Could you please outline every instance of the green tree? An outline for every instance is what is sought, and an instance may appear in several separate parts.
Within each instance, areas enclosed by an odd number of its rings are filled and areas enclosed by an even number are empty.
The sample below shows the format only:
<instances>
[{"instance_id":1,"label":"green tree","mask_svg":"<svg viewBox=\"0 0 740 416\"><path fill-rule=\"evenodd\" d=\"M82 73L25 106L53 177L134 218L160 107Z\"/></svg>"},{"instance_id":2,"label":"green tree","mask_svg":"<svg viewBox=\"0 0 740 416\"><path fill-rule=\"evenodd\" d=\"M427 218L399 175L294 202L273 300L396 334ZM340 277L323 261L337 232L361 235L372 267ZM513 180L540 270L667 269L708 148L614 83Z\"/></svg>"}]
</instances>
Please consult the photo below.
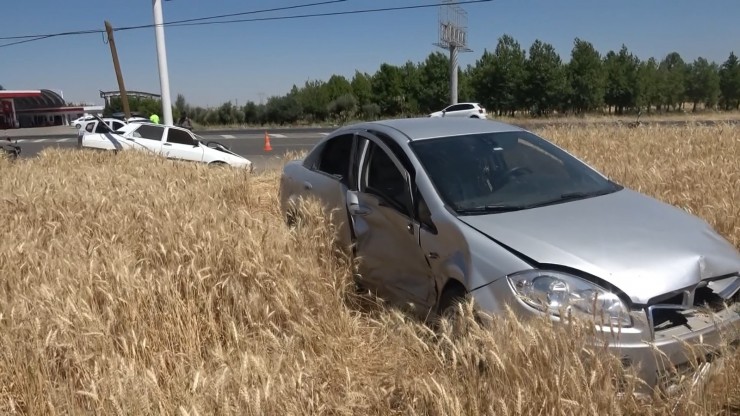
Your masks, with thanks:
<instances>
[{"instance_id":1,"label":"green tree","mask_svg":"<svg viewBox=\"0 0 740 416\"><path fill-rule=\"evenodd\" d=\"M606 81L605 102L610 108L614 107L616 114L623 114L625 109L637 106L638 90L637 72L639 67L639 59L629 52L624 44L618 53L611 51L607 53L604 59L604 66L606 74Z\"/></svg>"},{"instance_id":2,"label":"green tree","mask_svg":"<svg viewBox=\"0 0 740 416\"><path fill-rule=\"evenodd\" d=\"M350 83L344 76L338 75L332 75L329 80L323 87L327 90L326 95L329 101L333 101L342 96L352 93L352 87Z\"/></svg>"},{"instance_id":3,"label":"green tree","mask_svg":"<svg viewBox=\"0 0 740 416\"><path fill-rule=\"evenodd\" d=\"M339 119L340 123L345 123L355 112L357 108L357 99L353 94L347 93L332 101L329 105L329 113Z\"/></svg>"},{"instance_id":4,"label":"green tree","mask_svg":"<svg viewBox=\"0 0 740 416\"><path fill-rule=\"evenodd\" d=\"M179 115L185 112L188 112L189 108L189 106L183 94L178 94L176 98L174 106Z\"/></svg>"},{"instance_id":5,"label":"green tree","mask_svg":"<svg viewBox=\"0 0 740 416\"><path fill-rule=\"evenodd\" d=\"M367 104L372 103L372 84L371 77L369 74L356 71L351 83L352 91L354 95L358 100L358 105L361 107Z\"/></svg>"},{"instance_id":6,"label":"green tree","mask_svg":"<svg viewBox=\"0 0 740 416\"><path fill-rule=\"evenodd\" d=\"M662 91L660 87L661 81L660 75L658 71L658 64L655 58L649 58L648 60L640 63L637 71L636 106L639 108L645 108L647 113L650 113L653 107L660 109L661 104L664 100L661 95Z\"/></svg>"},{"instance_id":7,"label":"green tree","mask_svg":"<svg viewBox=\"0 0 740 416\"><path fill-rule=\"evenodd\" d=\"M544 115L558 107L565 92L567 79L561 59L552 45L536 39L529 50L529 54L526 64L526 78L525 88L528 107L533 114Z\"/></svg>"},{"instance_id":8,"label":"green tree","mask_svg":"<svg viewBox=\"0 0 740 416\"><path fill-rule=\"evenodd\" d=\"M247 124L256 124L260 122L260 110L257 105L257 104L252 101L249 101L243 106L242 111L244 115L244 119Z\"/></svg>"},{"instance_id":9,"label":"green tree","mask_svg":"<svg viewBox=\"0 0 740 416\"><path fill-rule=\"evenodd\" d=\"M329 88L327 87L325 82L316 80L317 81L307 81L302 89L299 90L295 85L291 91L291 94L294 95L302 111L301 116L306 116L311 121L318 121L325 120L328 115L328 105L331 101Z\"/></svg>"},{"instance_id":10,"label":"green tree","mask_svg":"<svg viewBox=\"0 0 740 416\"><path fill-rule=\"evenodd\" d=\"M299 120L302 114L301 103L300 103L296 94L292 93L281 97L280 96L270 97L265 107L266 119L269 122L284 124L292 124Z\"/></svg>"},{"instance_id":11,"label":"green tree","mask_svg":"<svg viewBox=\"0 0 740 416\"><path fill-rule=\"evenodd\" d=\"M422 91L426 86L423 87L420 80L419 67L411 61L407 61L400 69L402 78L402 88L403 92L402 97L402 107L401 112L406 115L419 113L419 97Z\"/></svg>"},{"instance_id":12,"label":"green tree","mask_svg":"<svg viewBox=\"0 0 740 416\"><path fill-rule=\"evenodd\" d=\"M374 101L379 105L383 116L396 116L402 113L404 108L404 93L403 86L404 86L402 73L400 68L383 62L380 68L373 77L372 84L372 89L374 97Z\"/></svg>"},{"instance_id":13,"label":"green tree","mask_svg":"<svg viewBox=\"0 0 740 416\"><path fill-rule=\"evenodd\" d=\"M720 71L720 85L722 101L726 110L733 108L740 108L740 64L736 55L732 51L728 58L722 65Z\"/></svg>"},{"instance_id":14,"label":"green tree","mask_svg":"<svg viewBox=\"0 0 740 416\"><path fill-rule=\"evenodd\" d=\"M672 52L665 57L661 62L658 69L663 79L661 95L665 98L664 104L668 107L675 109L682 108L685 96L687 68L685 63L678 52Z\"/></svg>"},{"instance_id":15,"label":"green tree","mask_svg":"<svg viewBox=\"0 0 740 416\"><path fill-rule=\"evenodd\" d=\"M697 103L703 103L707 109L713 107L717 104L720 93L720 84L719 69L717 65L709 62L704 58L699 57L693 63L688 66L688 76L686 82L686 96L693 104L692 112L697 112Z\"/></svg>"},{"instance_id":16,"label":"green tree","mask_svg":"<svg viewBox=\"0 0 740 416\"><path fill-rule=\"evenodd\" d=\"M449 58L440 52L434 52L429 55L419 68L420 77L420 83L424 87L420 89L418 99L420 112L428 113L442 109L448 104L450 95L449 86L449 75L450 67Z\"/></svg>"},{"instance_id":17,"label":"green tree","mask_svg":"<svg viewBox=\"0 0 740 416\"><path fill-rule=\"evenodd\" d=\"M499 38L494 54L485 50L482 56L471 69L471 84L474 90L476 99L487 108L501 114L507 113L513 115L515 111L522 108L525 104L525 94L524 87L526 75L526 53L515 39L507 34Z\"/></svg>"},{"instance_id":18,"label":"green tree","mask_svg":"<svg viewBox=\"0 0 740 416\"><path fill-rule=\"evenodd\" d=\"M604 103L606 77L601 56L591 43L576 38L574 42L574 46L571 53L571 59L567 67L567 73L568 81L571 91L571 97L570 99L572 107L577 113L581 113L595 110L602 107Z\"/></svg>"}]
</instances>

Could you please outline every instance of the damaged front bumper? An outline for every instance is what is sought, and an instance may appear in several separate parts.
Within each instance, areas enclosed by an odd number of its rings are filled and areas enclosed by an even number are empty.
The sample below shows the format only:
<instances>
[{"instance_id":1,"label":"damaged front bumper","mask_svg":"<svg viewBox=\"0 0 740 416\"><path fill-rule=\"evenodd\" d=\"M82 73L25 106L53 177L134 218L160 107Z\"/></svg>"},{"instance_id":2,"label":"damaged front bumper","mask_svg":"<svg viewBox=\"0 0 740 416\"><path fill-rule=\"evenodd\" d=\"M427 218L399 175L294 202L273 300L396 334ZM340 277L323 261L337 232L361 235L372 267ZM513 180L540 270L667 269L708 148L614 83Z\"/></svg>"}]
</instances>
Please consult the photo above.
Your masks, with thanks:
<instances>
[{"instance_id":1,"label":"damaged front bumper","mask_svg":"<svg viewBox=\"0 0 740 416\"><path fill-rule=\"evenodd\" d=\"M634 368L638 377L648 386L669 389L698 372L705 373L707 368L704 363L740 340L740 276L733 275L715 281L714 290L707 294L709 286L705 283L681 291L675 296L662 297L661 303L647 305L631 310L632 327L619 328L597 325L597 337L594 346L606 342L610 351L625 364ZM496 312L496 305L508 304L516 316L525 317L542 316L544 312L533 308L511 293L502 279L471 293L479 307L490 312ZM555 321L560 321L560 317L549 315Z\"/></svg>"}]
</instances>

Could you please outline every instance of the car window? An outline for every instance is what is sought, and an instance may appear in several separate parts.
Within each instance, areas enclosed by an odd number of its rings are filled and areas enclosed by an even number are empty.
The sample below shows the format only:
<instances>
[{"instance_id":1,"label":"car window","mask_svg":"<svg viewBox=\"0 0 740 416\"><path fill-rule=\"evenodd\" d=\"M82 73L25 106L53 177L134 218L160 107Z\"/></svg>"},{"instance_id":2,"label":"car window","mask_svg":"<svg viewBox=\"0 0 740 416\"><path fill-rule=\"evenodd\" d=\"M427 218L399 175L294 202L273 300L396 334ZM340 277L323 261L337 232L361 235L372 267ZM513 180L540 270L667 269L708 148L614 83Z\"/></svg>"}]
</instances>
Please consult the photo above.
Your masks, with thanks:
<instances>
[{"instance_id":1,"label":"car window","mask_svg":"<svg viewBox=\"0 0 740 416\"><path fill-rule=\"evenodd\" d=\"M403 173L396 167L391 158L384 150L372 142L370 142L368 148L368 156L364 171L365 173L361 181L361 187L360 191L378 196L387 202L401 213L407 215L411 210L409 209L411 205L410 194L406 180Z\"/></svg>"},{"instance_id":2,"label":"car window","mask_svg":"<svg viewBox=\"0 0 740 416\"><path fill-rule=\"evenodd\" d=\"M109 130L106 124L98 122L99 123L95 123L95 133L105 133L109 131Z\"/></svg>"},{"instance_id":3,"label":"car window","mask_svg":"<svg viewBox=\"0 0 740 416\"><path fill-rule=\"evenodd\" d=\"M193 146L195 143L191 135L187 131L171 128L169 128L167 136L167 142L181 144Z\"/></svg>"},{"instance_id":4,"label":"car window","mask_svg":"<svg viewBox=\"0 0 740 416\"><path fill-rule=\"evenodd\" d=\"M132 134L133 137L148 139L152 140L161 141L164 131L164 127L160 126L153 125L149 125L141 124Z\"/></svg>"},{"instance_id":5,"label":"car window","mask_svg":"<svg viewBox=\"0 0 740 416\"><path fill-rule=\"evenodd\" d=\"M111 126L113 130L117 130L123 127L125 123L114 121L110 123L113 125Z\"/></svg>"},{"instance_id":6,"label":"car window","mask_svg":"<svg viewBox=\"0 0 740 416\"><path fill-rule=\"evenodd\" d=\"M474 109L474 106L471 104L465 104L461 106L461 109L465 110L469 110Z\"/></svg>"},{"instance_id":7,"label":"car window","mask_svg":"<svg viewBox=\"0 0 740 416\"><path fill-rule=\"evenodd\" d=\"M348 185L351 154L352 150L353 138L353 134L349 134L336 137L326 142L322 150L315 170L323 172L330 175L338 177L344 183Z\"/></svg>"},{"instance_id":8,"label":"car window","mask_svg":"<svg viewBox=\"0 0 740 416\"><path fill-rule=\"evenodd\" d=\"M412 142L411 146L443 200L458 212L484 207L519 207L523 209L575 198L595 196L617 191L621 188L567 153L545 140L527 132L503 132L499 133L473 134Z\"/></svg>"},{"instance_id":9,"label":"car window","mask_svg":"<svg viewBox=\"0 0 740 416\"><path fill-rule=\"evenodd\" d=\"M455 111L459 111L464 109L464 105L459 105L453 105L447 108L446 111L448 112Z\"/></svg>"},{"instance_id":10,"label":"car window","mask_svg":"<svg viewBox=\"0 0 740 416\"><path fill-rule=\"evenodd\" d=\"M85 130L90 133L92 133L95 128L97 124L96 122L90 122L85 125Z\"/></svg>"}]
</instances>

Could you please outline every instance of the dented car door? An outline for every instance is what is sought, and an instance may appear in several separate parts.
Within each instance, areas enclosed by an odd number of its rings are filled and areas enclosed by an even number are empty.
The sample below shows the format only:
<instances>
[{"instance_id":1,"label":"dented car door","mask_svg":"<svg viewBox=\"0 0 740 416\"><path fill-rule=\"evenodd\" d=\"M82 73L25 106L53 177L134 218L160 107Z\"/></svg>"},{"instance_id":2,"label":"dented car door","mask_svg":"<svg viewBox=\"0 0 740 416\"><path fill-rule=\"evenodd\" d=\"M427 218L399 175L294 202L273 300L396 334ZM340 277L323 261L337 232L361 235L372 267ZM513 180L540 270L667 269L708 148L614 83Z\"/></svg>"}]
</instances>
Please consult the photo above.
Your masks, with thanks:
<instances>
[{"instance_id":1,"label":"dented car door","mask_svg":"<svg viewBox=\"0 0 740 416\"><path fill-rule=\"evenodd\" d=\"M434 284L428 264L419 245L420 226L413 214L413 196L411 190L412 179L410 174L384 143L378 137L362 132L357 138L355 151L359 165L359 172L347 194L347 204L353 227L356 254L360 260L358 266L362 284L393 302L406 305L410 302L421 307L418 312L425 313L434 301Z\"/></svg>"}]
</instances>

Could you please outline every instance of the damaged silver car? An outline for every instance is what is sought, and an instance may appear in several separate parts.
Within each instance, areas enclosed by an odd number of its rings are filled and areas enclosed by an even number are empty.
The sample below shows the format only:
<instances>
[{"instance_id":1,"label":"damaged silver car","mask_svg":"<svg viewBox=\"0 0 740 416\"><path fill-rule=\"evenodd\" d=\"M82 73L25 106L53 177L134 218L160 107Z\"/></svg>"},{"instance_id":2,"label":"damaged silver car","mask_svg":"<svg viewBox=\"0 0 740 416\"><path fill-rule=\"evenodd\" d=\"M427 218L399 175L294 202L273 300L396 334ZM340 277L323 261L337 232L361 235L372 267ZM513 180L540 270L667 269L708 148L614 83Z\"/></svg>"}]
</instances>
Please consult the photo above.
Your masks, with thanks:
<instances>
[{"instance_id":1,"label":"damaged silver car","mask_svg":"<svg viewBox=\"0 0 740 416\"><path fill-rule=\"evenodd\" d=\"M619 327L619 338L611 347L627 363L639 364L641 378L655 386L662 374L653 349L659 350L678 368L688 362L684 344L718 345L721 334L736 334L740 326L738 295L740 288L740 253L705 222L677 208L617 184L557 146L521 128L493 121L439 118L373 121L341 128L322 140L303 160L289 162L283 169L280 191L282 208L288 217L304 197L315 196L335 210L340 242L351 247L360 259L359 270L361 284L399 306L413 304L420 315L443 312L461 298L471 296L482 310L496 314L509 306L522 316L547 313L557 320L564 313L597 321L597 328L607 334Z\"/></svg>"}]
</instances>

